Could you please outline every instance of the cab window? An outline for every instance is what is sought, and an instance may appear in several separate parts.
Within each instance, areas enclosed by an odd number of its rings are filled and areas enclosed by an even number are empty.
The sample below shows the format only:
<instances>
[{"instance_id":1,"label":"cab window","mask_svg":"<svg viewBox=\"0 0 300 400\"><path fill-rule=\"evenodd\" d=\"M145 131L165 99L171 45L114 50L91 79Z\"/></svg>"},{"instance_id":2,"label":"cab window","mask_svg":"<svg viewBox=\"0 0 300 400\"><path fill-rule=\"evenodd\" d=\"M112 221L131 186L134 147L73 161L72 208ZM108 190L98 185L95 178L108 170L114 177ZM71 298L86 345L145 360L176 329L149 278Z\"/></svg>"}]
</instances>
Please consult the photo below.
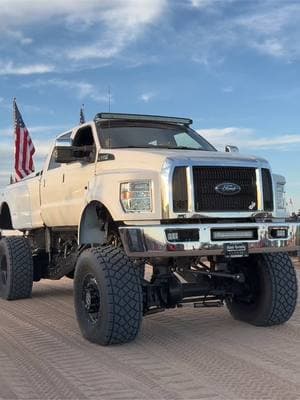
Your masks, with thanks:
<instances>
[{"instance_id":1,"label":"cab window","mask_svg":"<svg viewBox=\"0 0 300 400\"><path fill-rule=\"evenodd\" d=\"M74 138L73 142L73 146L78 147L83 147L85 152L90 152L90 162L94 162L95 161L96 153L96 146L94 138L92 128L89 126L85 126L87 127L80 128L77 132Z\"/></svg>"},{"instance_id":2,"label":"cab window","mask_svg":"<svg viewBox=\"0 0 300 400\"><path fill-rule=\"evenodd\" d=\"M62 164L61 163L57 163L55 159L55 149L54 149L51 156L48 168L48 171L51 170L61 167ZM66 140L70 139L72 133L71 131L67 133L61 136L60 135L60 139L66 139Z\"/></svg>"}]
</instances>

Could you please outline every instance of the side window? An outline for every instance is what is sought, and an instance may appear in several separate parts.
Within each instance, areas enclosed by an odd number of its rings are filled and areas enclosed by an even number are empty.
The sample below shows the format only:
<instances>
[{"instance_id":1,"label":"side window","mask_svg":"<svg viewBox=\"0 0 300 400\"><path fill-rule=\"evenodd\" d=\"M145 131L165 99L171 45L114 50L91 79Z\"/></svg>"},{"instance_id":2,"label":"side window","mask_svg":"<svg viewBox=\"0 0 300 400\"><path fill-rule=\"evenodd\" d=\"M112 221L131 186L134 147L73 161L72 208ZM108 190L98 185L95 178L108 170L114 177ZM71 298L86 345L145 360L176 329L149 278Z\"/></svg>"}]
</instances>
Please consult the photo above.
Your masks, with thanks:
<instances>
[{"instance_id":1,"label":"side window","mask_svg":"<svg viewBox=\"0 0 300 400\"><path fill-rule=\"evenodd\" d=\"M85 127L78 130L73 141L73 146L79 147L83 147L84 152L86 152L90 163L95 161L96 153L96 145L95 143L93 134L92 129L89 125Z\"/></svg>"},{"instance_id":2,"label":"side window","mask_svg":"<svg viewBox=\"0 0 300 400\"><path fill-rule=\"evenodd\" d=\"M91 127L88 126L78 130L74 139L73 144L73 145L78 147L85 146L95 146L95 144L94 139Z\"/></svg>"},{"instance_id":3,"label":"side window","mask_svg":"<svg viewBox=\"0 0 300 400\"><path fill-rule=\"evenodd\" d=\"M61 163L57 163L55 160L55 150L53 150L50 160L48 168L48 171L51 170L61 167L62 164Z\"/></svg>"},{"instance_id":4,"label":"side window","mask_svg":"<svg viewBox=\"0 0 300 400\"><path fill-rule=\"evenodd\" d=\"M61 167L62 164L55 161L55 150L53 150L50 160L48 168L48 171L51 170ZM60 135L60 139L64 139L66 140L70 139L71 135L72 132L69 132L65 134L61 136Z\"/></svg>"}]
</instances>

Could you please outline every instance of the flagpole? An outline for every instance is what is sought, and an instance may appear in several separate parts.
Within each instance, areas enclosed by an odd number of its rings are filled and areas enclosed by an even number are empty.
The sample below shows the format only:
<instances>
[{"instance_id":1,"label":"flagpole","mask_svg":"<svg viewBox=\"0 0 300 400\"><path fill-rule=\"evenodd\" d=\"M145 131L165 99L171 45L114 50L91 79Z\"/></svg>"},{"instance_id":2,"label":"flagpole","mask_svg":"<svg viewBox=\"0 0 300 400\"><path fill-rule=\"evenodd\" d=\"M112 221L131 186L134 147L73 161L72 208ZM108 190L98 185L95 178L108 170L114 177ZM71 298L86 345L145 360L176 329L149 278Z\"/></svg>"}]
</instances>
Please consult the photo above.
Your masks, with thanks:
<instances>
[{"instance_id":1,"label":"flagpole","mask_svg":"<svg viewBox=\"0 0 300 400\"><path fill-rule=\"evenodd\" d=\"M86 121L85 122L84 108L84 104L82 103L80 110L80 124L84 124Z\"/></svg>"},{"instance_id":2,"label":"flagpole","mask_svg":"<svg viewBox=\"0 0 300 400\"><path fill-rule=\"evenodd\" d=\"M109 84L108 89L108 112L112 111L111 110L111 88Z\"/></svg>"},{"instance_id":3,"label":"flagpole","mask_svg":"<svg viewBox=\"0 0 300 400\"><path fill-rule=\"evenodd\" d=\"M13 97L13 122L13 144L12 149L13 147L12 167L12 182L15 182L15 156L16 158L15 149L15 130L16 112L16 97Z\"/></svg>"}]
</instances>

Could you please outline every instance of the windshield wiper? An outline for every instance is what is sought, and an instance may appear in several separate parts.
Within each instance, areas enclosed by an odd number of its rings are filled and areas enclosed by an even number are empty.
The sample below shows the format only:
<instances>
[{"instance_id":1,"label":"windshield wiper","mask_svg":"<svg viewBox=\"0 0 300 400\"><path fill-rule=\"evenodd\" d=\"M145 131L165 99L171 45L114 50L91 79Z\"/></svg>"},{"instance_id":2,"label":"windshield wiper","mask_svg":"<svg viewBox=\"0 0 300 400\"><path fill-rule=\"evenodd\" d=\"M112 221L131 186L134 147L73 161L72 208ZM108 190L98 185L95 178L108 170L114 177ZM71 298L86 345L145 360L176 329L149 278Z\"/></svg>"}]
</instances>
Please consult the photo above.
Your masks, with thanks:
<instances>
[{"instance_id":1,"label":"windshield wiper","mask_svg":"<svg viewBox=\"0 0 300 400\"><path fill-rule=\"evenodd\" d=\"M168 146L164 146L160 148L172 149L177 150L177 149L182 150L191 150L206 151L203 149L199 148L195 148L184 146L178 146L174 147ZM158 145L157 147L159 147Z\"/></svg>"},{"instance_id":2,"label":"windshield wiper","mask_svg":"<svg viewBox=\"0 0 300 400\"><path fill-rule=\"evenodd\" d=\"M145 146L139 146L133 145L129 145L127 146L116 146L108 148L110 149L124 149L129 148L127 149L136 148L152 148L157 146L149 146L151 145Z\"/></svg>"}]
</instances>

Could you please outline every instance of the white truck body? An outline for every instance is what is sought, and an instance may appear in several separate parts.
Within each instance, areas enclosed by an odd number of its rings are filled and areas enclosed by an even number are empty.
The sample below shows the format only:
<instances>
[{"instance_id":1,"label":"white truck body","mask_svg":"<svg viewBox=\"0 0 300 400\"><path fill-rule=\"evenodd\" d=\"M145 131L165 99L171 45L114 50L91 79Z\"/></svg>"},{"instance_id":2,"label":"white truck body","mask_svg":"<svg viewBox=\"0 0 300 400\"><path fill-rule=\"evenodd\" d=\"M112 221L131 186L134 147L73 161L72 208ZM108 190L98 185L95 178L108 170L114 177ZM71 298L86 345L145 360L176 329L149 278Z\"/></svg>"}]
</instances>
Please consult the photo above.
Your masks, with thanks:
<instances>
[{"instance_id":1,"label":"white truck body","mask_svg":"<svg viewBox=\"0 0 300 400\"><path fill-rule=\"evenodd\" d=\"M0 227L4 210L9 208L12 226L4 227L23 231L30 231L41 228L74 229L78 232L78 244L84 244L89 235L81 232L89 228L84 223L85 213L90 204L97 202L107 209L113 221L121 221L124 226L140 226L145 235L153 241L155 236L161 237L165 235L162 221L184 219L187 224L189 220L202 219L224 219L224 224L229 219L248 219L259 220L258 230L261 234L257 240L252 240L253 251L267 242L264 237L270 229L269 223L280 225L284 222L288 232L287 241L269 241L267 247L280 248L287 243L294 248L299 242L299 229L297 224L287 224L285 220L287 216L285 208L278 209L276 187L284 188L285 180L281 175L272 174L273 200L274 206L272 212L265 212L264 205L261 170L271 168L266 160L252 156L244 156L238 153L154 148L127 148L105 149L101 148L96 121L91 121L59 136L67 137L74 141L79 131L88 127L92 132L96 156L93 162L84 162L80 160L51 167L55 145L51 148L42 172L29 176L21 181L7 186L0 196ZM185 166L191 170L194 166L216 166L226 168L242 167L255 169L257 177L257 205L255 211L249 206L249 210L237 211L218 211L196 212L192 198L193 192L189 193L189 206L185 212L174 212L170 206L172 201L171 182L174 166ZM125 212L120 200L120 185L124 182L141 181L150 180L152 187L152 209L147 212ZM188 247L200 251L199 244L191 243ZM206 244L210 234L203 234ZM124 228L121 228L122 238L125 241ZM189 181L189 190L193 187L193 182ZM131 253L125 242L126 253ZM135 255L142 256L142 251L137 251ZM215 248L221 245L219 243L211 246ZM146 226L153 226L150 228L145 232ZM102 155L109 158L101 160ZM268 216L268 225L264 219ZM91 230L95 230L95 226L90 226ZM206 233L211 228L205 228Z\"/></svg>"}]
</instances>

